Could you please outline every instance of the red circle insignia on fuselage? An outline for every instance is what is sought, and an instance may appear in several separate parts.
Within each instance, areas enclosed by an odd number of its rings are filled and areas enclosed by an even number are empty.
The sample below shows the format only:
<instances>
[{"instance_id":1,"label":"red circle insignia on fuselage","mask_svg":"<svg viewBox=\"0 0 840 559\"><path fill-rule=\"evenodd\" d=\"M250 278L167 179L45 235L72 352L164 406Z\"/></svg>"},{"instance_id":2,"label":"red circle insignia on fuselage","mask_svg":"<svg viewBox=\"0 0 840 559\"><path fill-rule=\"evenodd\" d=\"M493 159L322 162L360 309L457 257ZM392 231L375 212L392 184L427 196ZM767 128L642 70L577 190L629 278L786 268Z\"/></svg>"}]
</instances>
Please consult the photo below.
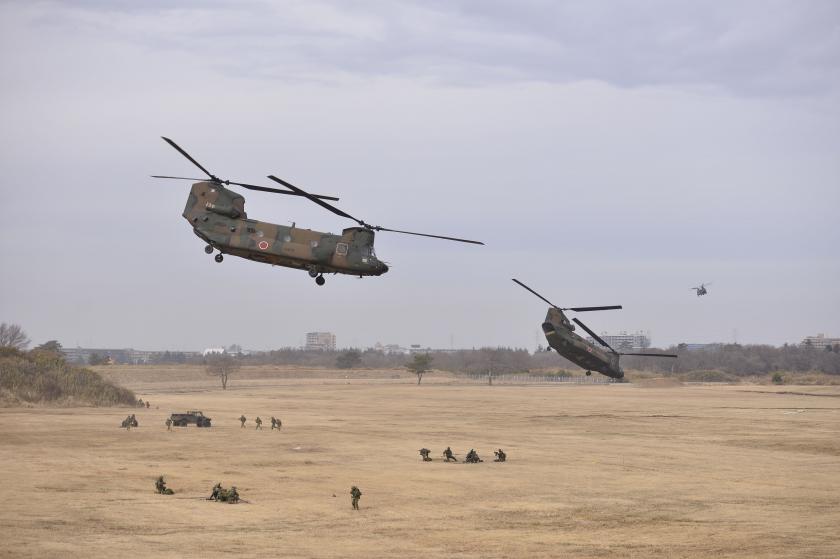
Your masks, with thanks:
<instances>
[{"instance_id":1,"label":"red circle insignia on fuselage","mask_svg":"<svg viewBox=\"0 0 840 559\"><path fill-rule=\"evenodd\" d=\"M263 240L258 243L258 248L261 250L266 250L269 248L269 244L267 241Z\"/></svg>"}]
</instances>

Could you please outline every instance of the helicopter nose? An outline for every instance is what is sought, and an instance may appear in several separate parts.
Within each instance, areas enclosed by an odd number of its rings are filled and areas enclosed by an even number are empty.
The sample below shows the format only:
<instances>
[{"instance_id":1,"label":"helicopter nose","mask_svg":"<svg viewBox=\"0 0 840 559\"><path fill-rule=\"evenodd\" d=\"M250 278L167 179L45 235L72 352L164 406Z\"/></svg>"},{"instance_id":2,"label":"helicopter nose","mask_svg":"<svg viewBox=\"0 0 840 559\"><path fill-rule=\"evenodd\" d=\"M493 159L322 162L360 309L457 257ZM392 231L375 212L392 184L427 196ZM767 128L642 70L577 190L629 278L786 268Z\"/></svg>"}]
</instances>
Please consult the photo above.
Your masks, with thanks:
<instances>
[{"instance_id":1,"label":"helicopter nose","mask_svg":"<svg viewBox=\"0 0 840 559\"><path fill-rule=\"evenodd\" d=\"M381 263L379 273L382 274L387 273L389 270L389 268L387 264L383 263Z\"/></svg>"}]
</instances>

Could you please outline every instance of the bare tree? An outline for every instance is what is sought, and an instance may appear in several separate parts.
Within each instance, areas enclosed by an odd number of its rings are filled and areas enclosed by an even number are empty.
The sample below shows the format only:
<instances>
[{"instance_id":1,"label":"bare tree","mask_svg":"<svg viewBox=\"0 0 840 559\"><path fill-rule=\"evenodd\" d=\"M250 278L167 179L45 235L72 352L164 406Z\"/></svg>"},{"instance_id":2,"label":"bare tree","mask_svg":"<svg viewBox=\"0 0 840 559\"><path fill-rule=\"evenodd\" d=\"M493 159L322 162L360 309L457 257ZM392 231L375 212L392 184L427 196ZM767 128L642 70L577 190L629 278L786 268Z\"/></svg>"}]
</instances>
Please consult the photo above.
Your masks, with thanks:
<instances>
[{"instance_id":1,"label":"bare tree","mask_svg":"<svg viewBox=\"0 0 840 559\"><path fill-rule=\"evenodd\" d=\"M430 354L427 353L423 354L415 354L412 362L407 364L406 368L416 374L418 378L418 385L420 384L424 373L430 369L431 363L433 358Z\"/></svg>"},{"instance_id":2,"label":"bare tree","mask_svg":"<svg viewBox=\"0 0 840 559\"><path fill-rule=\"evenodd\" d=\"M205 367L208 375L219 377L223 389L226 389L230 376L239 370L241 366L239 362L229 355L225 354L208 356L205 361Z\"/></svg>"},{"instance_id":3,"label":"bare tree","mask_svg":"<svg viewBox=\"0 0 840 559\"><path fill-rule=\"evenodd\" d=\"M9 347L21 350L26 348L29 344L30 340L26 334L19 325L3 323L0 326L0 347Z\"/></svg>"}]
</instances>

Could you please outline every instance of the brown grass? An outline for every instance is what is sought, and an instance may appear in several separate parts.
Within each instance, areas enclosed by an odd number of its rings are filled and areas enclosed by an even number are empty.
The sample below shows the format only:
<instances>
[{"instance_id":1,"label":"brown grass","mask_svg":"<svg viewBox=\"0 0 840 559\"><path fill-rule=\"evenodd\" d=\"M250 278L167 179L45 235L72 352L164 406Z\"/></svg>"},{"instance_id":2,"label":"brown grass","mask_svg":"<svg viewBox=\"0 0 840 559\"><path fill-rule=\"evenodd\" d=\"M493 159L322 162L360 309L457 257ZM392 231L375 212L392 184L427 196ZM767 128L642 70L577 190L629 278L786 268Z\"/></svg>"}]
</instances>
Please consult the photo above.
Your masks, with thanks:
<instances>
[{"instance_id":1,"label":"brown grass","mask_svg":"<svg viewBox=\"0 0 840 559\"><path fill-rule=\"evenodd\" d=\"M0 520L4 536L3 557L200 557L232 554L243 557L409 557L446 555L456 557L840 557L840 442L840 390L834 387L664 386L507 386L459 385L444 375L427 377L419 387L413 375L381 371L344 379L345 371L245 371L224 392L198 369L117 368L106 373L153 403L151 410L137 410L140 427L127 432L118 428L124 408L0 409L0 474L6 482ZM167 432L163 422L170 412L200 408L215 421L210 430L191 427ZM225 505L202 500L216 481L236 485L249 504ZM442 463L438 455L447 444L461 457L474 446L486 461L476 465ZM252 418L282 417L283 432L254 431ZM175 496L154 494L154 478L164 473ZM348 491L353 483L362 489L361 511L351 511ZM502 446L508 453L509 463L492 463L492 449ZM432 448L435 462L422 463L416 449ZM244 412L251 428L242 431L236 418Z\"/></svg>"}]
</instances>

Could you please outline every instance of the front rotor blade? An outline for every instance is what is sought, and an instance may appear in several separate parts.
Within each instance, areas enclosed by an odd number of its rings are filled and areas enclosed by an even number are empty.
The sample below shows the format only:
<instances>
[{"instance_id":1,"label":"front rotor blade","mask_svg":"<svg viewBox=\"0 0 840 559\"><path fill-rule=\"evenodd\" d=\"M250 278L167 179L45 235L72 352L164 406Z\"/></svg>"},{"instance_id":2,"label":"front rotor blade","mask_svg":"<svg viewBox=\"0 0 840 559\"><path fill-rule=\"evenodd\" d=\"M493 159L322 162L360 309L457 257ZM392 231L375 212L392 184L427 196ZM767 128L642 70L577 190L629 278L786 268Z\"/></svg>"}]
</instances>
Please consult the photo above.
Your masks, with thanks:
<instances>
[{"instance_id":1,"label":"front rotor blade","mask_svg":"<svg viewBox=\"0 0 840 559\"><path fill-rule=\"evenodd\" d=\"M180 153L200 169L208 175L211 179L218 180L216 176L211 173L200 164L185 151L172 140L166 137L162 137L164 140Z\"/></svg>"},{"instance_id":2,"label":"front rotor blade","mask_svg":"<svg viewBox=\"0 0 840 559\"><path fill-rule=\"evenodd\" d=\"M573 318L573 321L580 326L594 339L614 353L618 353L614 349L596 334L577 318Z\"/></svg>"},{"instance_id":3,"label":"front rotor blade","mask_svg":"<svg viewBox=\"0 0 840 559\"><path fill-rule=\"evenodd\" d=\"M377 231L397 232L398 233L411 235L428 237L461 242L482 245L485 243L477 241L464 239L445 236L412 232L400 230L396 230L383 227L379 226L372 227Z\"/></svg>"},{"instance_id":4,"label":"front rotor blade","mask_svg":"<svg viewBox=\"0 0 840 559\"><path fill-rule=\"evenodd\" d=\"M269 174L268 178L285 186L296 193L307 198L335 214L340 216L345 217L357 222L362 227L367 226L364 222L321 200L288 182Z\"/></svg>"},{"instance_id":5,"label":"front rotor blade","mask_svg":"<svg viewBox=\"0 0 840 559\"><path fill-rule=\"evenodd\" d=\"M203 178L178 177L172 176L163 176L153 175L150 177L155 178L166 179L189 180L197 181L204 182L205 182L209 179Z\"/></svg>"},{"instance_id":6,"label":"front rotor blade","mask_svg":"<svg viewBox=\"0 0 840 559\"><path fill-rule=\"evenodd\" d=\"M646 353L619 353L619 355L632 356L660 357L671 358L678 358L678 355L670 354Z\"/></svg>"},{"instance_id":7,"label":"front rotor blade","mask_svg":"<svg viewBox=\"0 0 840 559\"><path fill-rule=\"evenodd\" d=\"M512 281L513 281L533 294L548 304L553 307L558 308L558 307L549 301L541 295L520 281L512 277Z\"/></svg>"},{"instance_id":8,"label":"front rotor blade","mask_svg":"<svg viewBox=\"0 0 840 559\"><path fill-rule=\"evenodd\" d=\"M288 190L283 190L266 187L244 183L233 182L229 181L223 181L227 184L237 185L247 189L267 192L298 196L303 196L296 192ZM312 196L316 198L337 201L339 200L339 198L323 195L313 194Z\"/></svg>"},{"instance_id":9,"label":"front rotor blade","mask_svg":"<svg viewBox=\"0 0 840 559\"><path fill-rule=\"evenodd\" d=\"M620 305L615 305L613 306L608 306L586 307L577 307L561 309L562 310L569 310L579 312L597 311L606 310L615 310L624 308Z\"/></svg>"}]
</instances>

